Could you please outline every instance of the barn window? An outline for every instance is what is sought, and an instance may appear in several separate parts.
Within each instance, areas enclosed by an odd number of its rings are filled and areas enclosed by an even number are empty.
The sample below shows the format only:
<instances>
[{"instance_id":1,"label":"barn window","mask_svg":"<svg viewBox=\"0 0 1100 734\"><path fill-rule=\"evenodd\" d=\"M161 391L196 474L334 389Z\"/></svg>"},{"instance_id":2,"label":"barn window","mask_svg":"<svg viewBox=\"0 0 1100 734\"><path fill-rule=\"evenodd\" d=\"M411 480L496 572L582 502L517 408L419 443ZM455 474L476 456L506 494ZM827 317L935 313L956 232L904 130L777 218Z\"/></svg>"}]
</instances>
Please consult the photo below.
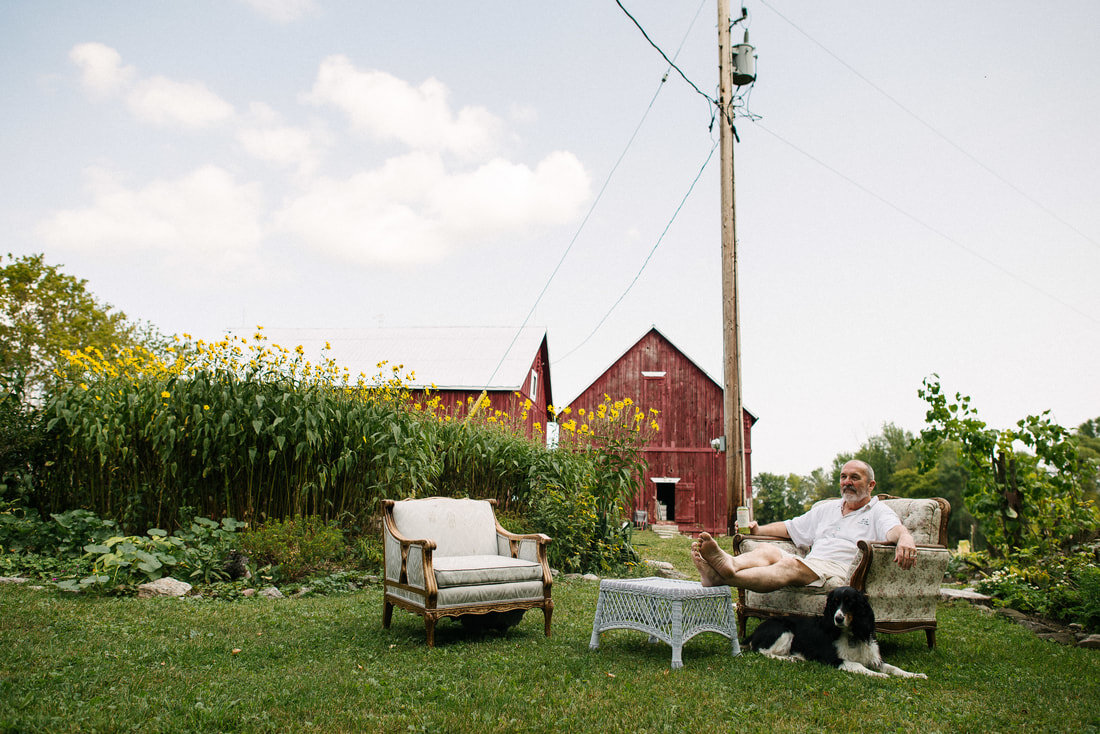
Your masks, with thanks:
<instances>
[{"instance_id":1,"label":"barn window","mask_svg":"<svg viewBox=\"0 0 1100 734\"><path fill-rule=\"evenodd\" d=\"M641 372L643 379L662 379L668 374L664 371L643 371Z\"/></svg>"},{"instance_id":2,"label":"barn window","mask_svg":"<svg viewBox=\"0 0 1100 734\"><path fill-rule=\"evenodd\" d=\"M538 375L537 371L533 370L532 369L531 374L530 387L529 394L532 399L537 401L538 397L537 391Z\"/></svg>"}]
</instances>

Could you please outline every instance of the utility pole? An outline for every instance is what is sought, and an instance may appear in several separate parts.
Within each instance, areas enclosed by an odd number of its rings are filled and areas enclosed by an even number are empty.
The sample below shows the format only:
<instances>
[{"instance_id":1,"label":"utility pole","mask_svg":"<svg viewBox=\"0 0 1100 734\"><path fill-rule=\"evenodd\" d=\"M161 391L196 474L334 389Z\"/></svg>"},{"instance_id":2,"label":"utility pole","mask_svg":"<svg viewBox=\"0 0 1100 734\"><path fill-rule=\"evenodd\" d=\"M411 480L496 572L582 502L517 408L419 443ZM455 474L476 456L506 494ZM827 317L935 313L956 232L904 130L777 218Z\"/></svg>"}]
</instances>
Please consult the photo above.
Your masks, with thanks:
<instances>
[{"instance_id":1,"label":"utility pole","mask_svg":"<svg viewBox=\"0 0 1100 734\"><path fill-rule=\"evenodd\" d=\"M734 141L733 114L731 105L733 90L732 55L729 0L718 0L719 64L719 108L721 172L721 255L724 367L724 431L726 442L727 527L730 534L734 532L736 508L745 502L743 407L741 396L740 329L737 282L736 219L734 164Z\"/></svg>"}]
</instances>

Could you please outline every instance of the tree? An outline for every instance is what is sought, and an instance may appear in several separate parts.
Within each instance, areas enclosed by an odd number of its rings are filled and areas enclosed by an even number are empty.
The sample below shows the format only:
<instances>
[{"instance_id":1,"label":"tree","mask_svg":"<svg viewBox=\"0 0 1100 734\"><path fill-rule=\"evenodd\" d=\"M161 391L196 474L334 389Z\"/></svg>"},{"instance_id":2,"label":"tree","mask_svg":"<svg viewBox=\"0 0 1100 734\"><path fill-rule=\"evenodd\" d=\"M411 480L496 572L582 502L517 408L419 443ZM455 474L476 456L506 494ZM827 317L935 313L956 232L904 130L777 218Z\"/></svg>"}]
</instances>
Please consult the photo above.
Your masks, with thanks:
<instances>
[{"instance_id":1,"label":"tree","mask_svg":"<svg viewBox=\"0 0 1100 734\"><path fill-rule=\"evenodd\" d=\"M1050 552L1100 528L1100 514L1085 494L1095 480L1091 465L1080 460L1077 444L1068 430L1052 421L1048 411L1021 419L1014 428L999 430L990 428L978 418L969 397L956 392L953 403L942 392L937 375L925 379L918 393L929 406L919 443L926 465L937 460L944 448L952 448L967 476L966 503L993 549L1003 555L1013 555L1028 547Z\"/></svg>"},{"instance_id":2,"label":"tree","mask_svg":"<svg viewBox=\"0 0 1100 734\"><path fill-rule=\"evenodd\" d=\"M48 380L53 369L65 365L61 350L79 350L89 346L105 350L113 344L128 345L143 341L156 341L158 336L152 327L132 324L121 311L113 311L110 305L98 301L87 289L87 281L63 273L58 266L46 264L42 254L15 257L10 254L0 260L0 380L10 384L20 376L25 380L28 394L39 393Z\"/></svg>"},{"instance_id":3,"label":"tree","mask_svg":"<svg viewBox=\"0 0 1100 734\"><path fill-rule=\"evenodd\" d=\"M1078 446L1079 460L1082 466L1082 471L1091 475L1092 479L1091 486L1087 491L1088 497L1100 506L1100 418L1095 418L1081 424L1076 430L1074 436Z\"/></svg>"},{"instance_id":4,"label":"tree","mask_svg":"<svg viewBox=\"0 0 1100 734\"><path fill-rule=\"evenodd\" d=\"M757 475L753 480L754 494L754 519L761 524L784 520L802 514L808 505L812 485L806 478L793 474L786 477L765 472Z\"/></svg>"}]
</instances>

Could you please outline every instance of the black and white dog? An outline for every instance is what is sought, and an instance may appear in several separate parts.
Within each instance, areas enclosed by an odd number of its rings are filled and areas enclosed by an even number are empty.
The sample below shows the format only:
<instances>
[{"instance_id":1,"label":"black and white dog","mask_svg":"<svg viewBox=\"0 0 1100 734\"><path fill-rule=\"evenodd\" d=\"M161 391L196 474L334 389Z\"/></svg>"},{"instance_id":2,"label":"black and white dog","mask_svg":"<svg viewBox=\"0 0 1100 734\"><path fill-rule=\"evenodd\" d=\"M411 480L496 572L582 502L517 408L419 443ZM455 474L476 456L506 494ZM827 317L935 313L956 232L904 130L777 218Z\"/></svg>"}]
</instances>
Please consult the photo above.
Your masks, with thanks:
<instances>
[{"instance_id":1,"label":"black and white dog","mask_svg":"<svg viewBox=\"0 0 1100 734\"><path fill-rule=\"evenodd\" d=\"M909 672L883 662L875 636L875 620L873 611L865 593L852 587L842 587L829 592L823 616L811 618L788 616L765 619L754 631L748 641L750 648L772 658L790 660L813 660L845 670L870 676L885 678L891 675L902 677L927 678L925 674Z\"/></svg>"}]
</instances>

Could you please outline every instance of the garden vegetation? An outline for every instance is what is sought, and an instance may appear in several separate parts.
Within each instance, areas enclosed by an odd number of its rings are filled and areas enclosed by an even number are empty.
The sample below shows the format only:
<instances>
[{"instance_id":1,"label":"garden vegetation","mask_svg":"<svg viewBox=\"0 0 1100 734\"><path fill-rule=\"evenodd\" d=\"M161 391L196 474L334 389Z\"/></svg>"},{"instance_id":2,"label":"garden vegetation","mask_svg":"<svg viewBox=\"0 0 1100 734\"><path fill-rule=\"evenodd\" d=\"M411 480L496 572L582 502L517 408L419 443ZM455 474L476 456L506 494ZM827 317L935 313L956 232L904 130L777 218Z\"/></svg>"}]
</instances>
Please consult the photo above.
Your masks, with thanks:
<instances>
[{"instance_id":1,"label":"garden vegetation","mask_svg":"<svg viewBox=\"0 0 1100 734\"><path fill-rule=\"evenodd\" d=\"M37 404L26 401L17 382L8 383L2 399L3 430L9 441L0 490L0 543L7 553L32 553L65 588L118 588L180 572L185 580L219 578L218 554L237 547L285 581L322 568L318 556L375 569L381 560L377 516L380 499L438 495L494 498L511 530L544 532L554 538L549 559L557 570L602 573L636 561L623 511L633 496L643 442L658 423L629 399L605 402L579 420L565 415L559 448L547 450L540 434L528 439L523 430L531 403L516 397L516 416L488 409L488 400L445 406L439 393L414 401L402 367L379 363L379 374L352 376L329 358L316 365L305 359L302 349L272 345L259 328L251 340L233 336L211 343L180 336L160 354L135 346L64 351L66 362ZM42 560L60 554L65 564Z\"/></svg>"}]
</instances>

